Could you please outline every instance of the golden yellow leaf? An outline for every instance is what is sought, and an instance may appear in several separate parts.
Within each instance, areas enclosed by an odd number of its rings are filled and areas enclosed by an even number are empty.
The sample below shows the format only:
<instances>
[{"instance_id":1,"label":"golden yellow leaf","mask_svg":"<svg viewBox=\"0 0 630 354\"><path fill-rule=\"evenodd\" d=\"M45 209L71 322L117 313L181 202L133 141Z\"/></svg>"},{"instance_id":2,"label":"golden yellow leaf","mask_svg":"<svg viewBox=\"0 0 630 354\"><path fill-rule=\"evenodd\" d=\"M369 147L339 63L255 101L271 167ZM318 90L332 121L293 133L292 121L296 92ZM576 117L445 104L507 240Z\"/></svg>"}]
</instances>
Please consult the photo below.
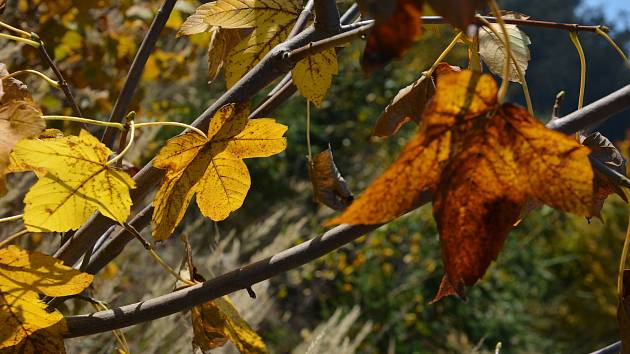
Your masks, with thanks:
<instances>
[{"instance_id":1,"label":"golden yellow leaf","mask_svg":"<svg viewBox=\"0 0 630 354\"><path fill-rule=\"evenodd\" d=\"M47 311L47 307L39 298L39 294L51 296L67 296L76 294L82 291L92 282L93 276L78 271L64 265L61 261L42 253L25 251L14 246L10 246L0 250L0 320L3 324L0 328L0 353L23 353L30 354L65 353L63 341L63 334L68 330L61 313L55 310L51 312Z\"/></svg>"},{"instance_id":2,"label":"golden yellow leaf","mask_svg":"<svg viewBox=\"0 0 630 354\"><path fill-rule=\"evenodd\" d=\"M307 99L319 107L332 83L332 77L338 73L338 67L335 49L329 49L310 56L298 62L292 71L293 80L300 93Z\"/></svg>"},{"instance_id":3,"label":"golden yellow leaf","mask_svg":"<svg viewBox=\"0 0 630 354\"><path fill-rule=\"evenodd\" d=\"M203 215L215 221L223 220L242 205L251 184L249 173L246 166L243 162L242 158L267 157L278 153L286 149L286 140L282 137L288 128L268 118L248 120L247 110L237 110L234 104L230 104L221 108L212 119L208 131L208 140L193 132L184 134L169 140L159 153L154 162L155 167L167 170L165 177L153 203L154 207L153 218L154 225L153 237L158 240L164 240L169 237L184 215L193 196L197 193L197 203Z\"/></svg>"},{"instance_id":4,"label":"golden yellow leaf","mask_svg":"<svg viewBox=\"0 0 630 354\"><path fill-rule=\"evenodd\" d=\"M13 149L12 157L21 165L35 171L43 169L48 173L40 175L38 181L25 196L24 222L29 231L38 232L51 231L62 232L77 229L97 210L106 216L121 223L129 216L131 204L129 189L135 188L135 182L125 173L107 165L107 158L112 152L94 137L85 131L81 131L80 135L42 140L38 139L22 140Z\"/></svg>"},{"instance_id":5,"label":"golden yellow leaf","mask_svg":"<svg viewBox=\"0 0 630 354\"><path fill-rule=\"evenodd\" d=\"M19 81L13 78L0 80L0 136L3 136L0 140L0 196L4 194L5 190L5 186L4 177L10 161L10 153L15 143L21 139L35 136L41 132L44 128L45 124L41 117L41 111L32 99L27 87ZM0 77L8 75L5 65L0 62Z\"/></svg>"},{"instance_id":6,"label":"golden yellow leaf","mask_svg":"<svg viewBox=\"0 0 630 354\"><path fill-rule=\"evenodd\" d=\"M231 50L225 63L225 71L224 73L227 86L231 87L244 75L250 70L273 48L285 40L293 27L294 22L293 21L269 27L265 26L261 27L256 27L250 36L246 39L242 41Z\"/></svg>"},{"instance_id":7,"label":"golden yellow leaf","mask_svg":"<svg viewBox=\"0 0 630 354\"><path fill-rule=\"evenodd\" d=\"M202 32L209 28L204 26L216 26L224 28L259 28L285 24L292 21L300 14L302 6L302 1L298 0L218 0L207 4L201 5L194 14L187 19L180 30L181 34L189 34Z\"/></svg>"},{"instance_id":8,"label":"golden yellow leaf","mask_svg":"<svg viewBox=\"0 0 630 354\"><path fill-rule=\"evenodd\" d=\"M212 33L212 35L208 51L208 69L209 81L210 83L214 81L228 56L228 55L233 48L247 36L244 29L236 29L216 28Z\"/></svg>"},{"instance_id":9,"label":"golden yellow leaf","mask_svg":"<svg viewBox=\"0 0 630 354\"><path fill-rule=\"evenodd\" d=\"M260 337L245 321L240 315L227 295L213 301L192 308L191 315L194 334L193 343L205 351L223 346L228 340L232 341L241 354L260 354L267 353L266 346Z\"/></svg>"}]
</instances>

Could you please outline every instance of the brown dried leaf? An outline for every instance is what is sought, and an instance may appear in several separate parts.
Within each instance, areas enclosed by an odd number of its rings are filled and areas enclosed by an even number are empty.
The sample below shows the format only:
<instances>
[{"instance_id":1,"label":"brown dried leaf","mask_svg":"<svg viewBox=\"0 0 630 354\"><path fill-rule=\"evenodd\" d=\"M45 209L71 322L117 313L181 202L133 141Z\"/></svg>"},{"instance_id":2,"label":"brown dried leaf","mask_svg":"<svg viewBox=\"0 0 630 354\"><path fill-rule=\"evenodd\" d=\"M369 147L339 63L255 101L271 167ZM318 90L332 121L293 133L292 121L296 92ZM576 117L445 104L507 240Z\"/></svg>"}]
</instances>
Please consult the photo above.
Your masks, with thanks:
<instances>
[{"instance_id":1,"label":"brown dried leaf","mask_svg":"<svg viewBox=\"0 0 630 354\"><path fill-rule=\"evenodd\" d=\"M386 17L381 14L369 14L376 19L376 24L370 33L367 42L362 61L362 66L365 72L370 72L383 66L393 59L402 57L411 46L422 34L422 19L421 21L423 0L397 0L395 9L390 16Z\"/></svg>"},{"instance_id":2,"label":"brown dried leaf","mask_svg":"<svg viewBox=\"0 0 630 354\"><path fill-rule=\"evenodd\" d=\"M308 162L309 168L309 174L313 187L315 201L325 205L335 210L341 211L346 209L353 201L353 194L347 185L345 180L341 175L334 161L331 147L316 155Z\"/></svg>"}]
</instances>

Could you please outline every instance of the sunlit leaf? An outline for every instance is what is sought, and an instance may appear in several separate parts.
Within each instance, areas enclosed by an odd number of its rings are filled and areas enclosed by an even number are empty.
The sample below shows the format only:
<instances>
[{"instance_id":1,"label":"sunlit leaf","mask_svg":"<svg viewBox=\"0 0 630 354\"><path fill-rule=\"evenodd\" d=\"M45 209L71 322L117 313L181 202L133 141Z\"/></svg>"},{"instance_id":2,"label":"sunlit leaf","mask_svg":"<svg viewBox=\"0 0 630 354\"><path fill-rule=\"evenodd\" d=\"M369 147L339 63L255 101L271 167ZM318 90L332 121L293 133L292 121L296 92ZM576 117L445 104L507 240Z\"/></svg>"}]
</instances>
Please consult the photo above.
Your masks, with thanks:
<instances>
[{"instance_id":1,"label":"sunlit leaf","mask_svg":"<svg viewBox=\"0 0 630 354\"><path fill-rule=\"evenodd\" d=\"M500 35L500 39L489 29L485 27L481 27L479 31L479 53L483 61L495 75L502 76L507 55L506 50L503 44L503 32L499 24L491 24L492 28ZM517 65L523 75L525 75L531 55L529 49L531 42L529 37L515 25L511 24L505 24L506 29L510 43L510 49L515 62L510 62L509 80L515 82L520 82L519 76L516 66ZM513 18L515 15L506 15L505 18Z\"/></svg>"},{"instance_id":2,"label":"sunlit leaf","mask_svg":"<svg viewBox=\"0 0 630 354\"><path fill-rule=\"evenodd\" d=\"M166 170L166 176L153 203L154 207L153 220L154 224L153 237L158 240L163 240L169 237L185 213L187 207L196 192L197 203L203 215L215 221L223 220L242 205L251 183L249 173L242 159L257 157L267 157L280 152L286 148L286 141L283 137L287 127L267 118L248 120L246 110L237 110L233 104L222 107L211 120L207 140L194 132L183 134L168 141L156 158L153 166Z\"/></svg>"},{"instance_id":3,"label":"sunlit leaf","mask_svg":"<svg viewBox=\"0 0 630 354\"><path fill-rule=\"evenodd\" d=\"M258 28L276 26L280 26L292 21L300 14L302 6L302 1L298 0L218 0L200 6L195 13L187 19L180 30L180 34L190 34L207 31L210 26L216 26L224 28Z\"/></svg>"},{"instance_id":4,"label":"sunlit leaf","mask_svg":"<svg viewBox=\"0 0 630 354\"><path fill-rule=\"evenodd\" d=\"M332 83L332 77L338 73L338 67L335 49L330 49L325 51L312 55L298 62L291 72L293 81L301 94L307 99L319 107Z\"/></svg>"},{"instance_id":5,"label":"sunlit leaf","mask_svg":"<svg viewBox=\"0 0 630 354\"><path fill-rule=\"evenodd\" d=\"M135 182L125 173L106 165L111 151L93 136L82 130L79 136L70 136L54 139L36 139L22 140L16 144L13 150L12 157L17 163L34 171L46 170L46 175L39 174L39 180L25 196L24 222L28 230L36 232L50 231L63 232L77 229L96 211L120 223L125 222L130 212L131 202L129 190L135 187Z\"/></svg>"},{"instance_id":6,"label":"sunlit leaf","mask_svg":"<svg viewBox=\"0 0 630 354\"><path fill-rule=\"evenodd\" d=\"M46 306L39 298L39 294L51 296L67 296L79 293L87 287L93 279L92 275L83 273L66 266L59 260L41 253L22 250L14 246L10 246L0 250L0 320L3 324L0 328L0 352L7 353L47 354L65 353L63 341L63 334L68 330L62 314L56 310L48 311Z\"/></svg>"},{"instance_id":7,"label":"sunlit leaf","mask_svg":"<svg viewBox=\"0 0 630 354\"><path fill-rule=\"evenodd\" d=\"M224 64L224 63L232 49L241 41L245 38L245 30L239 29L232 29L218 28L213 31L208 51L208 69L209 81L212 82L215 80Z\"/></svg>"}]
</instances>

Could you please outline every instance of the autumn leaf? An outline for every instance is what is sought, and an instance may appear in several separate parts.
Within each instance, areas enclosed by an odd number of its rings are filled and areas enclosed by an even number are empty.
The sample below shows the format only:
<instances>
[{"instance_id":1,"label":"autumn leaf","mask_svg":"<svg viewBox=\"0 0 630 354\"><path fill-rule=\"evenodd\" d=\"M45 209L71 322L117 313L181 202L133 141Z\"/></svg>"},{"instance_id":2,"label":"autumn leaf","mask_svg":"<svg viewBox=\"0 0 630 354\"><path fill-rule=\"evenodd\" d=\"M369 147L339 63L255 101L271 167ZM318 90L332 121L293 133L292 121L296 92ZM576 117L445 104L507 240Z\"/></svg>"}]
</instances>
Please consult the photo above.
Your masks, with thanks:
<instances>
[{"instance_id":1,"label":"autumn leaf","mask_svg":"<svg viewBox=\"0 0 630 354\"><path fill-rule=\"evenodd\" d=\"M169 237L184 215L188 205L196 192L198 205L203 215L215 221L223 220L242 205L251 183L248 170L242 159L257 157L267 157L283 151L286 147L286 139L282 137L288 128L268 118L248 120L246 110L236 108L234 103L220 108L211 121L207 139L194 132L187 133L171 139L161 150L154 162L155 167L167 170L166 175L153 203L154 207L153 220L154 224L153 237L158 240L164 240Z\"/></svg>"},{"instance_id":2,"label":"autumn leaf","mask_svg":"<svg viewBox=\"0 0 630 354\"><path fill-rule=\"evenodd\" d=\"M323 204L335 210L344 210L353 201L353 195L345 180L341 175L334 161L331 147L322 152L313 156L311 160L309 157L309 174L313 187L315 201Z\"/></svg>"},{"instance_id":3,"label":"autumn leaf","mask_svg":"<svg viewBox=\"0 0 630 354\"><path fill-rule=\"evenodd\" d=\"M338 73L338 67L335 49L329 49L324 51L317 53L299 61L291 72L294 83L302 95L308 100L314 103L319 108L332 82L332 77Z\"/></svg>"},{"instance_id":4,"label":"autumn leaf","mask_svg":"<svg viewBox=\"0 0 630 354\"><path fill-rule=\"evenodd\" d=\"M497 38L493 31L484 26L479 29L479 53L483 61L488 67L491 72L498 76L502 76L507 55L506 50L503 44L504 37L502 27L497 24L491 24L492 27L502 38ZM521 81L518 74L517 65L521 73L525 75L531 55L528 47L531 43L530 38L514 24L505 24L510 44L511 55L514 60L510 65L509 76L510 81L517 82ZM503 18L516 18L515 14L506 14Z\"/></svg>"},{"instance_id":5,"label":"autumn leaf","mask_svg":"<svg viewBox=\"0 0 630 354\"><path fill-rule=\"evenodd\" d=\"M39 180L28 192L25 197L24 221L27 229L34 232L63 232L77 229L96 211L120 223L125 222L130 213L131 201L128 189L135 188L135 182L125 173L107 165L108 156L113 152L87 132L82 130L79 136L70 136L54 139L36 139L22 140L15 145L12 156L16 163L34 171L46 170L46 175L38 174Z\"/></svg>"},{"instance_id":6,"label":"autumn leaf","mask_svg":"<svg viewBox=\"0 0 630 354\"><path fill-rule=\"evenodd\" d=\"M267 353L266 346L260 337L245 321L240 315L228 296L224 296L215 300L192 308L191 313L194 337L193 343L205 351L223 346L228 340L232 341L241 354L258 354Z\"/></svg>"},{"instance_id":7,"label":"autumn leaf","mask_svg":"<svg viewBox=\"0 0 630 354\"><path fill-rule=\"evenodd\" d=\"M39 298L39 294L56 297L73 295L81 292L92 282L93 276L78 271L64 265L62 261L38 252L29 252L12 246L0 250L0 320L3 324L0 328L0 352L35 354L44 353L65 353L63 341L63 336L68 330L62 314L56 310L49 312L46 305Z\"/></svg>"},{"instance_id":8,"label":"autumn leaf","mask_svg":"<svg viewBox=\"0 0 630 354\"><path fill-rule=\"evenodd\" d=\"M209 81L210 83L215 80L224 64L224 63L232 49L242 40L247 36L244 29L236 29L216 28L213 32L209 46L208 53L208 69Z\"/></svg>"},{"instance_id":9,"label":"autumn leaf","mask_svg":"<svg viewBox=\"0 0 630 354\"><path fill-rule=\"evenodd\" d=\"M488 0L428 0L429 5L440 15L447 19L450 23L461 30L466 31L468 25L472 24L473 22L476 11L484 7Z\"/></svg>"},{"instance_id":10,"label":"autumn leaf","mask_svg":"<svg viewBox=\"0 0 630 354\"><path fill-rule=\"evenodd\" d=\"M446 277L436 298L456 292L463 296L463 288L474 284L483 274L502 248L507 234L517 220L525 201L530 197L558 209L588 216L593 212L593 173L588 157L590 150L582 146L573 138L548 129L523 109L509 104L499 105L496 98L497 86L491 76L466 71L438 76L436 92L422 119L420 131L403 150L399 158L340 216L330 223L367 224L380 224L391 220L410 210L425 191L432 191L434 215L438 225Z\"/></svg>"},{"instance_id":11,"label":"autumn leaf","mask_svg":"<svg viewBox=\"0 0 630 354\"><path fill-rule=\"evenodd\" d=\"M0 196L6 192L4 178L10 162L10 153L14 145L21 139L36 136L45 128L45 124L41 117L42 113L40 109L32 99L31 95L25 85L19 81L13 78L0 80L0 136L3 136L0 140ZM5 64L0 63L0 77L8 75Z\"/></svg>"},{"instance_id":12,"label":"autumn leaf","mask_svg":"<svg viewBox=\"0 0 630 354\"><path fill-rule=\"evenodd\" d=\"M373 14L370 10L370 15L375 18L375 25L369 34L362 60L362 67L367 73L383 66L393 59L402 57L411 46L422 34L422 12L423 0L397 0L395 9L392 11L390 16L385 16L381 13Z\"/></svg>"}]
</instances>

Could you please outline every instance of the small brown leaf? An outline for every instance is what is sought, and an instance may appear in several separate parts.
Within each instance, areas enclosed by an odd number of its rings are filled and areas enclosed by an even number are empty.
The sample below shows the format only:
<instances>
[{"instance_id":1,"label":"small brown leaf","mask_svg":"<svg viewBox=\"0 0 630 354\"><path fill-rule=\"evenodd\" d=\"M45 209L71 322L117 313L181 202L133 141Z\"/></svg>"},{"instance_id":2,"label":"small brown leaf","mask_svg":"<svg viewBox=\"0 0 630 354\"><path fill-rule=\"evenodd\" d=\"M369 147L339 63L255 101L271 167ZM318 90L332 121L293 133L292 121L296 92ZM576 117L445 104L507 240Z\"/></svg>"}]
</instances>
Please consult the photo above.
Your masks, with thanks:
<instances>
[{"instance_id":1,"label":"small brown leaf","mask_svg":"<svg viewBox=\"0 0 630 354\"><path fill-rule=\"evenodd\" d=\"M619 299L617 314L617 319L620 332L621 346L620 354L630 354L630 269L625 269L623 273L623 280L622 293Z\"/></svg>"},{"instance_id":2,"label":"small brown leaf","mask_svg":"<svg viewBox=\"0 0 630 354\"><path fill-rule=\"evenodd\" d=\"M336 165L335 165L331 148L330 147L326 150L312 157L314 158L308 161L309 167L309 173L313 187L315 201L325 205L335 210L341 211L346 209L353 201L353 194L347 185L345 180L341 175Z\"/></svg>"},{"instance_id":3,"label":"small brown leaf","mask_svg":"<svg viewBox=\"0 0 630 354\"><path fill-rule=\"evenodd\" d=\"M402 57L411 46L422 34L422 19L421 21L423 0L396 0L396 7L391 16L386 17L381 14L370 14L376 19L376 25L372 30L368 38L362 61L362 66L365 72L370 72L383 66L393 59Z\"/></svg>"},{"instance_id":4,"label":"small brown leaf","mask_svg":"<svg viewBox=\"0 0 630 354\"><path fill-rule=\"evenodd\" d=\"M487 2L487 0L428 0L430 6L440 15L447 19L451 24L460 29L466 31L468 25L472 24L473 22L476 10L481 9Z\"/></svg>"}]
</instances>

